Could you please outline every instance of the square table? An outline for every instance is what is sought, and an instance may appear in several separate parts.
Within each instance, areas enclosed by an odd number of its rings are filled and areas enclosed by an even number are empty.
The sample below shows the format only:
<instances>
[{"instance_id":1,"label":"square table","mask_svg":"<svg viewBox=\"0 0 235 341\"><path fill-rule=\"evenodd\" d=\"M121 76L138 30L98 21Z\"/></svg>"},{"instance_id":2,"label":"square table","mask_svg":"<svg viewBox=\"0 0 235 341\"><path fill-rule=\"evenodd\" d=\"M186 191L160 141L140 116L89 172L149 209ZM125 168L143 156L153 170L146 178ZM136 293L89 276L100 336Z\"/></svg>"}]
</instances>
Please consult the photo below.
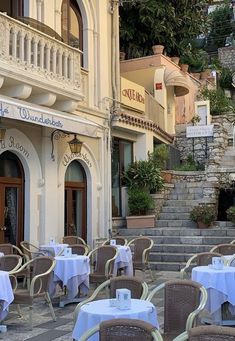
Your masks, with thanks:
<instances>
[{"instance_id":1,"label":"square table","mask_svg":"<svg viewBox=\"0 0 235 341\"><path fill-rule=\"evenodd\" d=\"M14 298L13 292L9 276L8 272L4 271L0 271L0 322L7 316L8 312L8 308L11 302L13 302ZM1 329L5 329L1 324L0 326L0 332L1 330Z\"/></svg>"},{"instance_id":2,"label":"square table","mask_svg":"<svg viewBox=\"0 0 235 341\"><path fill-rule=\"evenodd\" d=\"M60 302L60 308L67 304L76 302L80 302L83 298L77 297L80 288L82 290L83 294L87 294L89 289L89 272L90 274L89 258L88 256L78 255L73 254L69 257L63 256L55 256L56 263L55 267L53 271L53 280L50 286L50 293L52 296L55 292L56 284L62 283L62 286L66 286L67 293Z\"/></svg>"},{"instance_id":3,"label":"square table","mask_svg":"<svg viewBox=\"0 0 235 341\"><path fill-rule=\"evenodd\" d=\"M209 266L199 266L192 269L192 280L193 280L203 285L207 290L208 294L208 298L206 308L212 315L213 323L220 324L229 324L229 322L223 322L221 315L221 305L226 302L228 302L233 306L235 306L235 267L224 266L222 270L216 270ZM234 320L232 323L234 324Z\"/></svg>"},{"instance_id":4,"label":"square table","mask_svg":"<svg viewBox=\"0 0 235 341\"><path fill-rule=\"evenodd\" d=\"M78 315L73 331L72 335L73 339L77 340L89 329L93 327L103 321L118 318L122 318L137 319L145 321L150 323L156 327L159 328L156 309L154 305L150 302L145 300L135 299L131 299L131 309L125 310L121 310L116 307L110 306L110 299L101 300L90 302L81 306ZM88 339L90 341L98 341L99 337L98 332Z\"/></svg>"}]
</instances>

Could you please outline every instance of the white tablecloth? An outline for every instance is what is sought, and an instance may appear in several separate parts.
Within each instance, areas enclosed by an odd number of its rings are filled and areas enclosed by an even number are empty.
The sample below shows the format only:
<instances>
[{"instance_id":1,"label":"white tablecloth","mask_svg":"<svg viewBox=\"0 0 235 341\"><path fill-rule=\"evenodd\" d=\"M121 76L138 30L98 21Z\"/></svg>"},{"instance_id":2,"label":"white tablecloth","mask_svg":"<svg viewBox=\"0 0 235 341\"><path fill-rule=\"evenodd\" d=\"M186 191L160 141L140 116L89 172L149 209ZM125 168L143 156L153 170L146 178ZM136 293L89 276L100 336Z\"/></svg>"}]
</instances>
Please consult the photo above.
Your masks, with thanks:
<instances>
[{"instance_id":1,"label":"white tablecloth","mask_svg":"<svg viewBox=\"0 0 235 341\"><path fill-rule=\"evenodd\" d=\"M8 272L2 271L0 271L0 321L2 321L6 316L8 312L8 307L12 301L13 301L14 297L10 280Z\"/></svg>"},{"instance_id":2,"label":"white tablecloth","mask_svg":"<svg viewBox=\"0 0 235 341\"><path fill-rule=\"evenodd\" d=\"M118 308L110 306L109 299L94 301L83 305L80 310L78 316L73 332L72 336L76 341L81 337L84 332L98 324L102 321L117 318L127 318L143 320L152 324L158 328L157 314L155 306L150 302L144 300L132 299L131 302L131 309L127 310L119 310ZM89 337L89 341L95 341L99 340L98 332L95 335L90 338Z\"/></svg>"},{"instance_id":3,"label":"white tablecloth","mask_svg":"<svg viewBox=\"0 0 235 341\"><path fill-rule=\"evenodd\" d=\"M43 251L49 251L48 255L52 254L51 253L55 256L59 254L64 248L68 247L68 244L58 244L50 245L52 244L48 244L44 245L40 245L39 249Z\"/></svg>"},{"instance_id":4,"label":"white tablecloth","mask_svg":"<svg viewBox=\"0 0 235 341\"><path fill-rule=\"evenodd\" d=\"M113 273L116 277L117 273L117 270L121 268L125 269L124 270L124 274L128 276L133 276L133 271L132 254L129 246L125 246L117 245L116 246L118 249L118 254L115 260L114 265Z\"/></svg>"},{"instance_id":5,"label":"white tablecloth","mask_svg":"<svg viewBox=\"0 0 235 341\"><path fill-rule=\"evenodd\" d=\"M215 270L207 266L200 266L192 269L192 280L196 281L200 283L207 289L208 295L208 299L206 309L212 314L216 313L216 312L220 311L221 306L224 302L228 301L231 305L235 306L235 268L226 266L221 270Z\"/></svg>"},{"instance_id":6,"label":"white tablecloth","mask_svg":"<svg viewBox=\"0 0 235 341\"><path fill-rule=\"evenodd\" d=\"M57 283L61 281L63 285L67 287L67 298L70 299L74 298L78 293L78 288L79 286L85 295L89 289L89 272L90 274L89 257L87 256L78 255L74 255L70 257L60 256L55 257L56 263L55 267L53 271L54 274L53 279L54 286L50 288L50 293L52 294Z\"/></svg>"}]
</instances>

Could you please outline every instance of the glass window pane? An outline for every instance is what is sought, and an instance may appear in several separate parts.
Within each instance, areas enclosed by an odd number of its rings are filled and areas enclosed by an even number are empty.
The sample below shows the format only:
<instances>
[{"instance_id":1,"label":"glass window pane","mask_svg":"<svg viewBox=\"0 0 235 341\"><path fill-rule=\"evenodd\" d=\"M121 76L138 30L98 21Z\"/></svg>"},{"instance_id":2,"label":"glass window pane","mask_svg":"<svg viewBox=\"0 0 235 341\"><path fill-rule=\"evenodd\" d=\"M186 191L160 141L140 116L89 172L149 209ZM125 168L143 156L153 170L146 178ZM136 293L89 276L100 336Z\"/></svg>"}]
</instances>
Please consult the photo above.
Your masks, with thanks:
<instances>
[{"instance_id":1,"label":"glass window pane","mask_svg":"<svg viewBox=\"0 0 235 341\"><path fill-rule=\"evenodd\" d=\"M5 152L0 155L0 177L7 177L22 178L21 169L19 166L19 160L16 155L10 152Z\"/></svg>"},{"instance_id":2,"label":"glass window pane","mask_svg":"<svg viewBox=\"0 0 235 341\"><path fill-rule=\"evenodd\" d=\"M74 161L72 162L71 162L66 171L65 177L65 181L76 182L81 182L85 181L84 177L84 173L82 168L78 161Z\"/></svg>"}]
</instances>

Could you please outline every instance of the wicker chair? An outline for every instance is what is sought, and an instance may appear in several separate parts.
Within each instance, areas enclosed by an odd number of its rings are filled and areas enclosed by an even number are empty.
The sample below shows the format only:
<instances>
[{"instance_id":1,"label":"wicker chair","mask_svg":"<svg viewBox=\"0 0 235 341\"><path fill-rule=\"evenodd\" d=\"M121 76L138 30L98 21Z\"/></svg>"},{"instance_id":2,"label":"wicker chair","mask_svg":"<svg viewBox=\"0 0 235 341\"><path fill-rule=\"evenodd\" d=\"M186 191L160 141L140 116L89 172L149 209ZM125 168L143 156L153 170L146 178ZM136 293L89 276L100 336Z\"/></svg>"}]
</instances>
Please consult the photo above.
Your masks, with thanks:
<instances>
[{"instance_id":1,"label":"wicker chair","mask_svg":"<svg viewBox=\"0 0 235 341\"><path fill-rule=\"evenodd\" d=\"M92 295L87 299L83 301L78 304L75 310L75 314L74 316L76 321L81 306L91 301L94 301L103 289L108 288L110 292L105 292L108 293L108 297L111 298L115 298L116 296L116 289L125 288L130 290L131 292L131 296L132 298L141 299L146 299L148 294L148 287L147 283L142 281L139 279L133 277L123 276L119 276L110 279L104 282L96 288Z\"/></svg>"},{"instance_id":2,"label":"wicker chair","mask_svg":"<svg viewBox=\"0 0 235 341\"><path fill-rule=\"evenodd\" d=\"M227 243L229 244L220 244L213 247L210 251L211 252L217 252L221 254L222 255L231 255L235 254L235 244L231 244Z\"/></svg>"},{"instance_id":3,"label":"wicker chair","mask_svg":"<svg viewBox=\"0 0 235 341\"><path fill-rule=\"evenodd\" d=\"M65 243L71 245L76 244L80 244L87 245L85 241L80 237L76 236L64 236L62 239L62 243Z\"/></svg>"},{"instance_id":4,"label":"wicker chair","mask_svg":"<svg viewBox=\"0 0 235 341\"><path fill-rule=\"evenodd\" d=\"M185 332L178 336L174 341L182 341L186 340L193 341L235 341L235 329L231 327L226 327L211 325L209 326L199 326L191 329L187 332Z\"/></svg>"},{"instance_id":5,"label":"wicker chair","mask_svg":"<svg viewBox=\"0 0 235 341\"><path fill-rule=\"evenodd\" d=\"M123 341L154 341L152 340L159 341L163 341L162 337L156 327L144 321L133 319L114 319L110 320L104 321L92 328L82 335L79 341L85 341L91 336L95 333L99 331L99 341L120 341L120 339Z\"/></svg>"},{"instance_id":6,"label":"wicker chair","mask_svg":"<svg viewBox=\"0 0 235 341\"><path fill-rule=\"evenodd\" d=\"M17 270L21 267L22 263L22 257L18 255L17 255L9 254L11 255L7 255L0 257L0 270L9 272L13 272Z\"/></svg>"},{"instance_id":7,"label":"wicker chair","mask_svg":"<svg viewBox=\"0 0 235 341\"><path fill-rule=\"evenodd\" d=\"M49 283L51 279L53 269L55 265L56 261L51 257L44 256L42 257L37 257L24 264L21 268L14 272L14 275L16 275L26 268L32 268L32 277L29 289L21 290L16 290L14 294L14 299L13 304L17 304L18 311L21 316L20 304L24 304L29 306L29 315L30 329L32 330L33 325L32 320L32 316L34 299L37 299L42 297L45 298L49 306L52 317L55 322L56 319L50 297L48 291Z\"/></svg>"},{"instance_id":8,"label":"wicker chair","mask_svg":"<svg viewBox=\"0 0 235 341\"><path fill-rule=\"evenodd\" d=\"M106 280L113 276L113 269L114 261L117 256L118 252L117 248L113 246L109 246L105 246L97 247L96 249L92 250L89 254L91 268L90 279L90 283L94 283L98 284L102 283Z\"/></svg>"},{"instance_id":9,"label":"wicker chair","mask_svg":"<svg viewBox=\"0 0 235 341\"><path fill-rule=\"evenodd\" d=\"M141 270L145 277L145 271L148 270L150 271L151 279L154 280L151 269L148 259L149 257L149 253L152 248L154 243L153 240L148 237L138 237L133 239L127 244L129 245L133 252L133 269L135 274L135 270Z\"/></svg>"},{"instance_id":10,"label":"wicker chair","mask_svg":"<svg viewBox=\"0 0 235 341\"><path fill-rule=\"evenodd\" d=\"M187 262L184 268L182 270L181 268L180 275L181 279L187 278L186 277L186 273L191 274L191 271L194 266L204 266L208 265L212 263L212 258L215 257L221 257L221 254L214 252L203 252L192 256Z\"/></svg>"},{"instance_id":11,"label":"wicker chair","mask_svg":"<svg viewBox=\"0 0 235 341\"><path fill-rule=\"evenodd\" d=\"M128 242L126 241L128 240L123 237L113 237L111 238L110 238L104 241L102 245L110 245L110 240L116 240L116 244L119 245L123 245L123 246L127 245Z\"/></svg>"},{"instance_id":12,"label":"wicker chair","mask_svg":"<svg viewBox=\"0 0 235 341\"><path fill-rule=\"evenodd\" d=\"M40 249L36 246L32 244L27 241L23 241L19 243L25 256L28 260L30 260L36 257L41 256L47 256L48 254L52 257L54 256L53 253L48 250L44 250Z\"/></svg>"},{"instance_id":13,"label":"wicker chair","mask_svg":"<svg viewBox=\"0 0 235 341\"><path fill-rule=\"evenodd\" d=\"M73 255L74 254L81 255L88 255L89 250L87 246L82 244L72 244L69 246L72 250Z\"/></svg>"},{"instance_id":14,"label":"wicker chair","mask_svg":"<svg viewBox=\"0 0 235 341\"><path fill-rule=\"evenodd\" d=\"M159 292L159 290L164 289L164 333L163 337L165 341L169 341L173 340L176 336L180 334L184 331L188 331L193 325L198 314L204 309L207 299L207 292L205 288L198 283L190 280L174 280L166 282L160 285L154 289L150 293L147 299L148 301L152 300L155 294Z\"/></svg>"},{"instance_id":15,"label":"wicker chair","mask_svg":"<svg viewBox=\"0 0 235 341\"><path fill-rule=\"evenodd\" d=\"M12 244L6 243L8 244L0 244L0 252L4 253L4 255L16 254L22 256L20 257L24 257L24 255L22 251L16 246Z\"/></svg>"}]
</instances>

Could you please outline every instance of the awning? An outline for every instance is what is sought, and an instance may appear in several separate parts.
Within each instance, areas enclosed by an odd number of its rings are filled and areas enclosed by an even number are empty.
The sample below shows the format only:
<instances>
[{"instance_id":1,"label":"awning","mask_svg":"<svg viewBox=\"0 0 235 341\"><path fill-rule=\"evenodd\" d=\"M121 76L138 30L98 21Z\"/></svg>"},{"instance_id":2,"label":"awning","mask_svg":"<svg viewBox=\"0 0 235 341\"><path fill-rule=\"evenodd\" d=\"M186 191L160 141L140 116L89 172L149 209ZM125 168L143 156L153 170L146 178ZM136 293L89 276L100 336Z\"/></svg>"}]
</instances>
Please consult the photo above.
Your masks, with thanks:
<instances>
[{"instance_id":1,"label":"awning","mask_svg":"<svg viewBox=\"0 0 235 341\"><path fill-rule=\"evenodd\" d=\"M50 128L68 131L87 136L93 137L97 137L98 125L86 119L80 118L79 116L72 114L67 114L51 109L45 109L35 105L25 102L14 99L14 100L9 99L4 96L0 96L0 117L18 120L43 126Z\"/></svg>"},{"instance_id":2,"label":"awning","mask_svg":"<svg viewBox=\"0 0 235 341\"><path fill-rule=\"evenodd\" d=\"M171 86L173 86L176 97L178 97L183 96L188 94L190 89L189 87L189 83L187 77L187 75L179 70L174 70L167 68L165 70L164 79L166 87Z\"/></svg>"}]
</instances>

